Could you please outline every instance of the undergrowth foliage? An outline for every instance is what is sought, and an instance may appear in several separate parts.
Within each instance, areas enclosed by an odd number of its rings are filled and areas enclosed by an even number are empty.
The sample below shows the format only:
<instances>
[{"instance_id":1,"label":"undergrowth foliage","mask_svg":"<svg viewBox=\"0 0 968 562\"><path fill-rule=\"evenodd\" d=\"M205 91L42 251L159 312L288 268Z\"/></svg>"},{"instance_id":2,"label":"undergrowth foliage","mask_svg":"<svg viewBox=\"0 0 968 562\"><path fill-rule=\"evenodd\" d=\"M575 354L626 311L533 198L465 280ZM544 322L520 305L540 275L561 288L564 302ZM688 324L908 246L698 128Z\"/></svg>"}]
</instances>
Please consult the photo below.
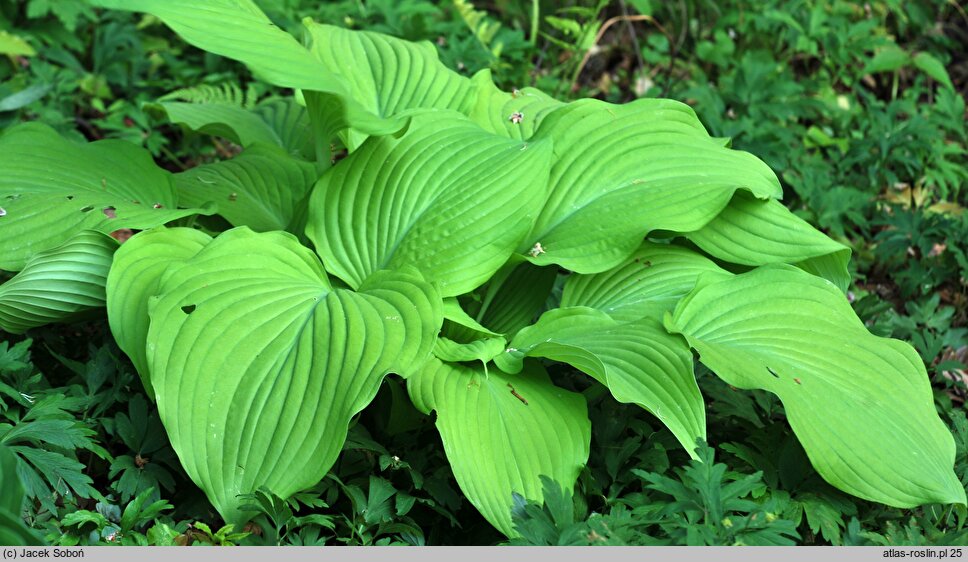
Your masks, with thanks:
<instances>
[{"instance_id":1,"label":"undergrowth foliage","mask_svg":"<svg viewBox=\"0 0 968 562\"><path fill-rule=\"evenodd\" d=\"M445 67L432 44L305 21L280 27L251 0L95 0L97 7L147 13L198 48L240 62L266 83L294 94L262 97L258 85L204 85L176 89L145 109L199 134L229 139L241 152L176 173L160 167L150 151L118 139L77 144L40 122L12 125L0 137L0 269L18 273L0 286L0 328L15 335L54 323L89 319L106 306L111 336L86 365L50 352L73 376L67 382L46 380L31 364L29 339L0 348L0 467L6 484L0 498L0 529L18 543L41 540L19 517L24 496L40 505L40 520L62 544L116 540L126 544L238 543L321 544L333 533L352 544L428 543L414 514L423 511L455 524L462 495L511 544L795 544L803 528L833 544L890 544L894 538L861 528L886 517L879 509L925 506L917 536L938 537L955 509L964 518L968 421L950 408L939 416L926 366L964 334L941 330L930 312L913 312L909 324L879 317L883 311L852 307L850 249L787 209L780 180L767 163L708 132L689 105L646 97L622 105L589 98L565 103L533 87L502 91L486 68L468 77ZM934 232L899 210L877 240L885 265L915 245L923 257L935 250ZM458 11L501 73L501 54L521 40L462 1ZM226 525L219 530L181 516L165 496L196 485ZM364 409L379 411L376 427L420 453L402 458L369 437L358 421ZM928 175L931 189L956 194L960 173L942 158ZM905 295L943 284L927 267L898 277ZM85 461L107 464L110 495L84 472ZM899 61L941 79L933 61L907 52ZM738 426L707 429L707 411L729 414ZM595 32L557 17L551 25L589 40ZM635 435L609 417L615 409L634 414ZM938 97L957 114L949 81ZM835 140L813 131L818 146L840 148ZM963 253L952 252L949 269L965 268ZM324 511L340 501L350 509L340 516ZM84 508L60 514L71 496ZM432 412L439 437L423 426ZM719 453L705 443L716 430ZM793 164L767 153L770 165ZM107 451L104 436L124 445Z\"/></svg>"}]
</instances>

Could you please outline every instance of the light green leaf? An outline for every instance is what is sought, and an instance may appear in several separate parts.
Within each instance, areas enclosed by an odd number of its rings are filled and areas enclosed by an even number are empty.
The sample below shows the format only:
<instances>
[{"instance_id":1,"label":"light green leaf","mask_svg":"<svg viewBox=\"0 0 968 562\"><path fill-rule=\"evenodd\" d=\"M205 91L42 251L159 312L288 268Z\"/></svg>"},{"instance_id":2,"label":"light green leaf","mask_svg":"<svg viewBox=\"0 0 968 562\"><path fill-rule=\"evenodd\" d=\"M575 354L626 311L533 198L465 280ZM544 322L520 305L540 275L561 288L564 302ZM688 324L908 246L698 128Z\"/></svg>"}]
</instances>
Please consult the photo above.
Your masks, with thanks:
<instances>
[{"instance_id":1,"label":"light green leaf","mask_svg":"<svg viewBox=\"0 0 968 562\"><path fill-rule=\"evenodd\" d=\"M408 380L408 390L414 403L425 412L437 410L437 422L446 454L461 490L489 522L506 535L514 536L511 517L512 493L540 502L543 496L540 475L548 476L570 491L589 455L590 429L586 404L582 396L554 386L542 368L534 363L517 376L493 371L485 376L482 367L472 368L431 359L418 374Z\"/></svg>"},{"instance_id":2,"label":"light green leaf","mask_svg":"<svg viewBox=\"0 0 968 562\"><path fill-rule=\"evenodd\" d=\"M545 197L551 148L550 142L526 144L486 133L463 115L446 110L425 110L413 113L409 131L399 138L387 137L372 138L322 176L311 197L307 232L331 273L357 288L374 271L413 265L430 281L436 283L443 297L463 294L482 284L507 261L531 225Z\"/></svg>"},{"instance_id":3,"label":"light green leaf","mask_svg":"<svg viewBox=\"0 0 968 562\"><path fill-rule=\"evenodd\" d=\"M443 300L443 315L445 319L463 328L466 328L475 333L492 336L499 336L502 334L490 330L479 323L464 311L457 299L452 296Z\"/></svg>"},{"instance_id":4,"label":"light green leaf","mask_svg":"<svg viewBox=\"0 0 968 562\"><path fill-rule=\"evenodd\" d=\"M247 226L257 231L292 230L294 220L304 225L304 209L308 195L317 178L315 168L311 163L290 156L282 149L271 145L255 144L232 159L196 167L174 176L180 199L185 205L200 206L210 202L217 205L218 213L235 226Z\"/></svg>"},{"instance_id":5,"label":"light green leaf","mask_svg":"<svg viewBox=\"0 0 968 562\"><path fill-rule=\"evenodd\" d=\"M376 273L355 292L332 287L317 256L287 233L257 234L243 227L222 234L194 256L162 277L160 296L149 303L148 363L162 421L185 470L227 521L239 525L252 515L239 512L239 494L251 493L261 486L284 498L319 481L333 464L343 445L351 418L373 399L385 374L392 372L407 376L430 356L435 336L441 325L440 296L412 270Z\"/></svg>"},{"instance_id":6,"label":"light green leaf","mask_svg":"<svg viewBox=\"0 0 968 562\"><path fill-rule=\"evenodd\" d=\"M936 81L953 90L954 86L950 78L949 74L945 68L943 63L929 53L924 52L920 52L913 57L912 61L915 67L924 72Z\"/></svg>"},{"instance_id":7,"label":"light green leaf","mask_svg":"<svg viewBox=\"0 0 968 562\"><path fill-rule=\"evenodd\" d=\"M358 101L365 110L380 117L393 117L408 109L421 108L450 109L467 114L475 101L475 89L470 80L449 69L439 61L436 50L432 44L425 41L417 43L374 32L349 30L339 27L320 24L306 20L306 25L311 43L310 50L331 73L338 74L346 81L348 95ZM349 136L345 145L352 151L358 146L366 136L357 133ZM310 96L307 100L311 112L316 101ZM328 126L334 121L331 117L323 121ZM326 99L322 103L332 104L331 100Z\"/></svg>"},{"instance_id":8,"label":"light green leaf","mask_svg":"<svg viewBox=\"0 0 968 562\"><path fill-rule=\"evenodd\" d=\"M22 269L28 259L37 253L60 245L78 231L91 230L108 233L121 228L146 229L192 214L212 214L210 209L178 209L176 193L169 173L155 165L148 152L126 141L105 140L87 144L75 144L60 137L53 129L38 123L27 123L8 130L0 137L0 190L0 269L16 271Z\"/></svg>"},{"instance_id":9,"label":"light green leaf","mask_svg":"<svg viewBox=\"0 0 968 562\"><path fill-rule=\"evenodd\" d=\"M525 88L508 93L500 90L492 83L490 71L485 70L475 75L472 80L477 88L477 101L470 113L470 117L488 132L521 140L527 140L532 136L544 118L552 111L566 104L557 100L535 88Z\"/></svg>"},{"instance_id":10,"label":"light green leaf","mask_svg":"<svg viewBox=\"0 0 968 562\"><path fill-rule=\"evenodd\" d=\"M845 292L850 284L850 277L847 267L851 252L849 248L831 239L791 212L781 202L774 200L762 201L740 192L719 215L701 229L683 235L704 251L715 257L732 263L755 266L777 263L795 264L806 270L826 278Z\"/></svg>"},{"instance_id":11,"label":"light green leaf","mask_svg":"<svg viewBox=\"0 0 968 562\"><path fill-rule=\"evenodd\" d=\"M621 325L603 312L585 307L550 309L535 324L520 331L512 340L507 351L495 358L496 366L507 372L518 372L524 357L542 357L567 363L591 376L607 387L616 400L625 403L635 403L651 412L668 427L692 456L697 437L705 439L706 431L703 401L694 376L692 355L683 338L668 334L657 320L649 317Z\"/></svg>"},{"instance_id":12,"label":"light green leaf","mask_svg":"<svg viewBox=\"0 0 968 562\"><path fill-rule=\"evenodd\" d=\"M187 42L204 50L239 61L247 65L258 78L277 86L321 92L340 107L331 126L336 131L351 126L370 134L386 134L398 131L407 125L405 121L383 119L364 109L355 97L344 77L336 73L305 48L293 37L275 25L258 7L253 0L209 0L202 2L191 0L90 0L93 5L105 8L149 13L160 19Z\"/></svg>"},{"instance_id":13,"label":"light green leaf","mask_svg":"<svg viewBox=\"0 0 968 562\"><path fill-rule=\"evenodd\" d=\"M43 543L36 533L27 527L21 517L24 498L24 488L17 472L18 459L6 446L0 446L0 502L0 545L13 546L39 545Z\"/></svg>"},{"instance_id":14,"label":"light green leaf","mask_svg":"<svg viewBox=\"0 0 968 562\"><path fill-rule=\"evenodd\" d=\"M777 395L784 404L787 417L817 472L834 486L861 498L904 508L927 503L965 503L965 490L952 470L956 450L952 436L935 411L931 387L921 359L906 342L872 336L852 310L845 297L832 284L788 265L773 265L702 287L683 299L666 322L667 329L684 335L700 355L700 360L731 385L746 389L765 389Z\"/></svg>"},{"instance_id":15,"label":"light green leaf","mask_svg":"<svg viewBox=\"0 0 968 562\"><path fill-rule=\"evenodd\" d=\"M24 39L16 35L11 34L4 30L0 30L0 55L17 56L32 56L36 55L35 49Z\"/></svg>"},{"instance_id":16,"label":"light green leaf","mask_svg":"<svg viewBox=\"0 0 968 562\"><path fill-rule=\"evenodd\" d=\"M154 394L149 375L146 353L147 337L149 324L148 303L150 297L157 296L162 275L169 269L193 256L211 241L211 237L197 230L187 228L159 229L140 232L130 239L116 252L106 284L108 321L119 348L128 355L140 376L149 397L153 399Z\"/></svg>"},{"instance_id":17,"label":"light green leaf","mask_svg":"<svg viewBox=\"0 0 968 562\"><path fill-rule=\"evenodd\" d=\"M679 246L646 242L622 264L598 274L573 274L569 276L562 293L561 307L584 306L601 310L619 322L631 322L647 317L660 320L664 312L672 310L677 302L695 287L701 275L708 281L716 281L733 275L698 253Z\"/></svg>"},{"instance_id":18,"label":"light green leaf","mask_svg":"<svg viewBox=\"0 0 968 562\"><path fill-rule=\"evenodd\" d=\"M460 343L442 336L436 340L434 351L435 356L442 360L452 362L464 362L479 361L485 364L505 351L507 341L502 337L495 337L472 341L468 343Z\"/></svg>"},{"instance_id":19,"label":"light green leaf","mask_svg":"<svg viewBox=\"0 0 968 562\"><path fill-rule=\"evenodd\" d=\"M51 323L69 321L77 318L80 314L105 306L105 283L118 243L108 235L90 231L81 231L57 248L36 254L30 258L21 272L0 286L0 329L12 333L22 333L29 329Z\"/></svg>"},{"instance_id":20,"label":"light green leaf","mask_svg":"<svg viewBox=\"0 0 968 562\"><path fill-rule=\"evenodd\" d=\"M725 148L719 140L709 137L689 106L669 100L642 99L620 106L594 100L581 100L560 108L547 115L532 140L554 139L555 161L552 168L548 201L519 251L538 265L556 264L580 273L595 273L616 266L637 249L646 233L656 230L693 231L703 226L724 208L737 189L748 190L759 198L780 197L781 189L775 174L762 162L750 154Z\"/></svg>"},{"instance_id":21,"label":"light green leaf","mask_svg":"<svg viewBox=\"0 0 968 562\"><path fill-rule=\"evenodd\" d=\"M903 49L895 45L891 45L876 53L867 64L861 73L866 74L885 72L893 72L911 63L911 56Z\"/></svg>"},{"instance_id":22,"label":"light green leaf","mask_svg":"<svg viewBox=\"0 0 968 562\"><path fill-rule=\"evenodd\" d=\"M520 329L531 324L544 306L557 278L557 267L538 267L519 259L513 259L492 278L485 291L477 318L482 324L502 334L514 335Z\"/></svg>"}]
</instances>

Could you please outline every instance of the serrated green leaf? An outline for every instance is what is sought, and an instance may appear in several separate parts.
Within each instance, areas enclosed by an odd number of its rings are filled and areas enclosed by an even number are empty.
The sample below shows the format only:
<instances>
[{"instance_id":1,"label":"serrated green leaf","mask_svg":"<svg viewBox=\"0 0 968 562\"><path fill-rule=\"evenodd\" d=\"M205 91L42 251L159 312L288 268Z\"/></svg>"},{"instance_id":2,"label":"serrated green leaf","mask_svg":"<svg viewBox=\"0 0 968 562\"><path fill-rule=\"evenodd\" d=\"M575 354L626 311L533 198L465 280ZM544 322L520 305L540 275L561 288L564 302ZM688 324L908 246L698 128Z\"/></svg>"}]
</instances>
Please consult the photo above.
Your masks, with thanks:
<instances>
[{"instance_id":1,"label":"serrated green leaf","mask_svg":"<svg viewBox=\"0 0 968 562\"><path fill-rule=\"evenodd\" d=\"M531 141L553 139L555 157L550 176L551 193L533 228L518 250L537 265L557 264L580 273L594 273L614 267L633 253L647 233L656 230L693 231L711 221L727 204L735 191L743 188L759 198L778 198L782 192L775 174L764 163L748 153L728 149L707 134L690 107L670 100L642 99L620 106L587 98L557 109L546 116Z\"/></svg>"},{"instance_id":2,"label":"serrated green leaf","mask_svg":"<svg viewBox=\"0 0 968 562\"><path fill-rule=\"evenodd\" d=\"M211 237L197 230L186 228L162 229L140 232L127 241L117 252L106 282L107 306L109 325L119 348L128 355L140 376L149 397L153 399L154 395L149 373L146 350L149 321L148 306L149 298L158 295L162 275L171 268L193 256L211 241Z\"/></svg>"},{"instance_id":3,"label":"serrated green leaf","mask_svg":"<svg viewBox=\"0 0 968 562\"><path fill-rule=\"evenodd\" d=\"M255 144L232 159L196 167L174 176L180 199L187 205L201 206L211 202L217 205L218 213L235 226L246 226L256 231L291 230L294 220L298 223L310 191L317 178L316 170L312 164L288 155L283 149L271 145Z\"/></svg>"},{"instance_id":4,"label":"serrated green leaf","mask_svg":"<svg viewBox=\"0 0 968 562\"><path fill-rule=\"evenodd\" d=\"M0 329L12 333L22 333L29 329L51 323L70 321L83 313L105 306L105 283L118 243L107 235L91 231L81 231L56 248L35 254L26 262L24 269L7 282L0 285Z\"/></svg>"},{"instance_id":5,"label":"serrated green leaf","mask_svg":"<svg viewBox=\"0 0 968 562\"><path fill-rule=\"evenodd\" d=\"M408 380L408 389L415 404L426 411L437 410L437 426L443 441L446 454L461 490L489 522L508 536L515 536L511 517L512 493L540 502L542 498L542 475L548 476L570 492L588 456L590 444L590 424L584 399L579 395L554 386L543 369L533 363L519 375L509 375L495 371L485 376L483 367L471 368L432 359L419 373Z\"/></svg>"},{"instance_id":6,"label":"serrated green leaf","mask_svg":"<svg viewBox=\"0 0 968 562\"><path fill-rule=\"evenodd\" d=\"M412 270L374 273L356 292L332 288L318 257L287 233L257 234L243 227L222 234L197 254L171 270L162 279L160 295L149 306L148 360L161 418L186 472L202 489L227 521L240 524L251 516L238 512L239 496L264 486L284 498L319 481L334 463L345 439L350 419L373 399L386 373L410 374L429 354L441 323L440 296Z\"/></svg>"},{"instance_id":7,"label":"serrated green leaf","mask_svg":"<svg viewBox=\"0 0 968 562\"><path fill-rule=\"evenodd\" d=\"M7 130L0 138L0 166L4 171L0 180L0 269L16 271L22 269L31 256L62 244L79 231L92 230L107 233L123 228L146 229L192 214L212 214L210 209L178 209L177 196L169 173L155 165L147 151L125 141L107 140L79 145L61 138L53 129L38 123L26 123Z\"/></svg>"},{"instance_id":8,"label":"serrated green leaf","mask_svg":"<svg viewBox=\"0 0 968 562\"><path fill-rule=\"evenodd\" d=\"M414 111L409 131L399 138L387 137L372 138L322 176L311 197L307 233L331 273L357 288L374 271L413 265L430 281L437 284L443 298L463 294L482 284L506 262L531 226L545 195L551 148L550 142L526 144L486 133L461 114L442 110Z\"/></svg>"},{"instance_id":9,"label":"serrated green leaf","mask_svg":"<svg viewBox=\"0 0 968 562\"><path fill-rule=\"evenodd\" d=\"M505 353L495 358L496 365L507 372L518 372L523 357L542 357L567 363L591 376L607 387L616 400L626 403L635 403L651 412L668 427L688 452L692 453L697 438L706 438L704 404L694 376L692 355L682 338L669 335L655 318L645 318L621 325L602 311L584 307L550 309L534 325L523 329L514 337Z\"/></svg>"},{"instance_id":10,"label":"serrated green leaf","mask_svg":"<svg viewBox=\"0 0 968 562\"><path fill-rule=\"evenodd\" d=\"M726 208L709 223L699 230L682 234L704 251L715 257L731 263L754 266L776 263L794 264L807 271L824 277L846 292L851 280L847 267L851 252L850 248L831 239L791 212L781 202L774 200L760 201L745 193L738 193Z\"/></svg>"},{"instance_id":11,"label":"serrated green leaf","mask_svg":"<svg viewBox=\"0 0 968 562\"><path fill-rule=\"evenodd\" d=\"M856 496L898 507L910 507L926 503L965 503L965 491L952 469L956 449L951 435L935 411L931 387L921 360L910 344L871 335L852 310L844 296L833 285L791 266L773 265L701 287L682 300L665 324L670 331L683 334L700 355L700 360L731 385L746 389L765 389L777 395L783 403L790 423L816 470L831 484Z\"/></svg>"},{"instance_id":12,"label":"serrated green leaf","mask_svg":"<svg viewBox=\"0 0 968 562\"><path fill-rule=\"evenodd\" d=\"M601 310L619 322L631 322L647 317L661 319L664 312L673 310L676 302L694 289L701 276L710 282L728 277L732 275L701 254L679 246L646 242L619 266L597 274L571 274L564 286L560 307L584 306Z\"/></svg>"}]
</instances>

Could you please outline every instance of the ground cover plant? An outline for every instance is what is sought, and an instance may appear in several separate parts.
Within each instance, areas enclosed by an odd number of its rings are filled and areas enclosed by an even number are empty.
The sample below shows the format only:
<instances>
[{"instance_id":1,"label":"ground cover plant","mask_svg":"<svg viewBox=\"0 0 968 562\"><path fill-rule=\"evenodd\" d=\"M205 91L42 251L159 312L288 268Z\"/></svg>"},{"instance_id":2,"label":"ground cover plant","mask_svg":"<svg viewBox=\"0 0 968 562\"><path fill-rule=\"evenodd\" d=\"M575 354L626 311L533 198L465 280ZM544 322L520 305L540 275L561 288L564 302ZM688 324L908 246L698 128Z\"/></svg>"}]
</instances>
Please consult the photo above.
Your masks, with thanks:
<instances>
[{"instance_id":1,"label":"ground cover plant","mask_svg":"<svg viewBox=\"0 0 968 562\"><path fill-rule=\"evenodd\" d=\"M539 2L496 7L506 23L470 4L372 3L352 19L353 5L225 0L210 3L96 0L75 13L62 7L6 9L5 18L29 23L9 34L16 100L0 140L0 239L2 356L3 530L12 542L139 544L766 544L907 544L964 542L967 422L963 413L965 309L964 102L942 59L954 43L912 31L959 16L951 8L875 6L884 13L859 14L851 4L809 6L791 1L749 18L740 4L710 16L701 2L667 13L647 2L572 6L553 13ZM106 85L88 98L60 100L59 116L74 110L81 136L41 102L55 86L26 84L30 41L57 42L33 20L67 27L107 17L136 44L142 29L152 29L155 50L231 71L194 85L199 70L173 56L117 73L97 66L79 82ZM782 47L769 54L747 36L766 30ZM885 30L888 24L924 43L899 45ZM107 107L111 84L138 91ZM587 74L614 56L620 61L594 81ZM657 27L642 45L632 23ZM811 80L796 82L778 54ZM242 64L225 66L191 46ZM541 61L552 49L559 62L542 71Z\"/></svg>"}]
</instances>

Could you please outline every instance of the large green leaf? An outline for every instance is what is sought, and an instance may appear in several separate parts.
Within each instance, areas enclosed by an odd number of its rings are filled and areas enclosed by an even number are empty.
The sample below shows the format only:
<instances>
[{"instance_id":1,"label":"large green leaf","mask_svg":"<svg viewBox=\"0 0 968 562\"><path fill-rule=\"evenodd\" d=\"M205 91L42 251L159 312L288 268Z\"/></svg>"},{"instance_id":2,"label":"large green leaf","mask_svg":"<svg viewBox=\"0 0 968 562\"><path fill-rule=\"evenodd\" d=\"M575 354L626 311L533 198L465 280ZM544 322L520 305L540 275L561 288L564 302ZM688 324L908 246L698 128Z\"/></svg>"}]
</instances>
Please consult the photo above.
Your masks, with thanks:
<instances>
[{"instance_id":1,"label":"large green leaf","mask_svg":"<svg viewBox=\"0 0 968 562\"><path fill-rule=\"evenodd\" d=\"M672 310L677 301L694 289L700 276L705 276L709 282L732 276L709 259L691 250L674 245L646 242L622 264L601 273L584 275L580 274L570 275L563 289L561 307L584 306L599 309L620 322L630 322L647 317L661 319L664 312Z\"/></svg>"},{"instance_id":2,"label":"large green leaf","mask_svg":"<svg viewBox=\"0 0 968 562\"><path fill-rule=\"evenodd\" d=\"M211 241L211 237L197 230L186 228L164 229L160 228L138 233L130 239L116 252L106 284L108 321L113 335L119 346L130 358L141 378L149 397L154 397L147 364L146 350L149 321L148 306L149 297L158 296L161 277L168 269L193 256Z\"/></svg>"},{"instance_id":3,"label":"large green leaf","mask_svg":"<svg viewBox=\"0 0 968 562\"><path fill-rule=\"evenodd\" d=\"M187 205L200 206L211 202L217 205L218 213L235 226L247 226L257 231L282 230L294 231L293 222L304 225L304 208L310 191L317 178L315 168L312 164L289 155L282 149L271 145L255 144L232 159L196 167L175 175L175 181L181 201Z\"/></svg>"},{"instance_id":4,"label":"large green leaf","mask_svg":"<svg viewBox=\"0 0 968 562\"><path fill-rule=\"evenodd\" d=\"M284 498L319 481L333 465L345 439L350 419L373 399L386 373L410 374L430 355L435 335L441 324L440 296L412 270L376 273L355 292L332 287L317 256L287 233L257 234L243 227L222 234L194 256L169 270L161 280L160 295L149 303L148 363L162 421L185 470L229 522L242 523L250 516L237 511L240 495L264 486Z\"/></svg>"},{"instance_id":5,"label":"large green leaf","mask_svg":"<svg viewBox=\"0 0 968 562\"><path fill-rule=\"evenodd\" d=\"M784 404L787 417L817 471L831 484L858 497L898 507L910 507L926 503L965 503L965 489L953 471L955 445L952 436L936 413L930 383L919 355L905 342L872 336L853 312L845 297L833 285L792 266L775 264L699 288L682 300L665 324L672 331L683 334L698 352L702 361L733 387L764 389L776 394Z\"/></svg>"},{"instance_id":6,"label":"large green leaf","mask_svg":"<svg viewBox=\"0 0 968 562\"><path fill-rule=\"evenodd\" d=\"M500 90L492 83L490 71L483 71L474 76L472 80L477 88L476 103L469 116L487 131L517 139L526 140L532 136L544 118L552 111L565 104L535 88L525 88L508 93Z\"/></svg>"},{"instance_id":7,"label":"large green leaf","mask_svg":"<svg viewBox=\"0 0 968 562\"><path fill-rule=\"evenodd\" d=\"M329 71L340 74L346 83L349 95L368 111L383 117L395 116L408 109L423 108L450 109L469 114L475 100L475 87L470 80L449 69L439 61L435 47L429 42L412 42L374 32L349 30L335 26L306 22L311 44L310 49ZM346 145L353 150L366 138L359 134L351 134ZM312 104L312 97L306 100Z\"/></svg>"},{"instance_id":8,"label":"large green leaf","mask_svg":"<svg viewBox=\"0 0 968 562\"><path fill-rule=\"evenodd\" d=\"M0 286L0 329L13 333L22 333L29 329L55 322L70 321L80 314L105 306L105 283L118 243L111 237L98 232L81 231L57 248L39 253L30 258L23 270L10 280Z\"/></svg>"},{"instance_id":9,"label":"large green leaf","mask_svg":"<svg viewBox=\"0 0 968 562\"><path fill-rule=\"evenodd\" d=\"M831 239L792 213L777 200L760 201L741 191L720 214L702 228L684 235L704 251L715 257L732 263L755 266L776 263L795 264L808 271L826 278L846 292L850 282L847 266L851 252L849 248Z\"/></svg>"},{"instance_id":10,"label":"large green leaf","mask_svg":"<svg viewBox=\"0 0 968 562\"><path fill-rule=\"evenodd\" d=\"M526 144L486 133L462 114L445 110L423 110L413 113L409 131L399 138L387 137L373 138L325 173L316 186L311 199L308 233L331 273L357 288L374 271L412 265L418 268L428 280L437 283L443 297L465 293L482 284L505 263L528 231L545 197L551 148L550 142Z\"/></svg>"},{"instance_id":11,"label":"large green leaf","mask_svg":"<svg viewBox=\"0 0 968 562\"><path fill-rule=\"evenodd\" d=\"M509 375L495 371L485 374L482 367L473 368L432 359L419 373L408 380L408 390L416 406L424 412L437 410L437 422L446 454L459 486L470 501L490 523L508 536L515 535L511 519L512 493L540 502L543 496L540 475L549 477L570 491L589 455L590 429L586 404L582 396L554 386L544 371L536 364L529 365L520 375Z\"/></svg>"},{"instance_id":12,"label":"large green leaf","mask_svg":"<svg viewBox=\"0 0 968 562\"><path fill-rule=\"evenodd\" d=\"M229 103L210 102L206 103L191 103L175 101L163 101L146 107L162 110L172 122L179 123L195 131L226 138L245 147L258 143L274 145L285 149L288 154L308 159L313 159L312 134L308 114L295 100L275 98L262 102L250 109Z\"/></svg>"},{"instance_id":13,"label":"large green leaf","mask_svg":"<svg viewBox=\"0 0 968 562\"><path fill-rule=\"evenodd\" d=\"M87 144L77 144L61 138L53 129L38 123L27 123L8 130L0 137L0 236L0 269L19 271L32 255L62 244L77 231L92 230L108 233L121 228L147 229L187 215L199 213L210 214L209 209L178 209L176 193L169 173L155 165L148 152L125 141L105 140Z\"/></svg>"},{"instance_id":14,"label":"large green leaf","mask_svg":"<svg viewBox=\"0 0 968 562\"><path fill-rule=\"evenodd\" d=\"M488 284L483 296L480 309L477 313L477 319L483 325L502 334L514 335L520 329L530 325L544 306L557 278L557 267L537 267L529 262L512 259Z\"/></svg>"},{"instance_id":15,"label":"large green leaf","mask_svg":"<svg viewBox=\"0 0 968 562\"><path fill-rule=\"evenodd\" d=\"M692 354L683 339L666 332L656 319L646 318L627 323L618 323L602 311L584 307L550 309L535 324L522 330L514 337L505 353L496 357L494 362L505 372L518 372L525 357L542 357L567 363L591 376L607 387L618 402L637 404L651 412L668 427L688 452L693 455L697 437L705 439L706 432L704 404L694 376Z\"/></svg>"},{"instance_id":16,"label":"large green leaf","mask_svg":"<svg viewBox=\"0 0 968 562\"><path fill-rule=\"evenodd\" d=\"M106 8L149 13L159 18L187 42L204 50L245 63L261 79L277 86L316 91L325 94L340 110L331 125L334 131L351 126L370 134L385 134L398 131L407 124L404 120L389 120L381 118L364 108L353 95L347 81L306 49L293 37L278 27L261 11L253 0L207 0L203 2L192 0L91 0L92 4ZM353 64L364 64L366 60L354 60ZM345 61L339 70L348 65Z\"/></svg>"},{"instance_id":17,"label":"large green leaf","mask_svg":"<svg viewBox=\"0 0 968 562\"><path fill-rule=\"evenodd\" d=\"M555 161L551 170L551 194L535 225L519 249L538 265L557 264L581 273L594 273L618 265L638 247L644 235L653 230L693 231L703 226L721 212L737 189L748 190L759 198L780 197L781 189L778 180L768 166L750 154L725 148L720 140L710 138L689 106L669 100L642 99L621 106L594 100L581 100L552 111L543 120L532 140L554 139Z\"/></svg>"}]
</instances>

